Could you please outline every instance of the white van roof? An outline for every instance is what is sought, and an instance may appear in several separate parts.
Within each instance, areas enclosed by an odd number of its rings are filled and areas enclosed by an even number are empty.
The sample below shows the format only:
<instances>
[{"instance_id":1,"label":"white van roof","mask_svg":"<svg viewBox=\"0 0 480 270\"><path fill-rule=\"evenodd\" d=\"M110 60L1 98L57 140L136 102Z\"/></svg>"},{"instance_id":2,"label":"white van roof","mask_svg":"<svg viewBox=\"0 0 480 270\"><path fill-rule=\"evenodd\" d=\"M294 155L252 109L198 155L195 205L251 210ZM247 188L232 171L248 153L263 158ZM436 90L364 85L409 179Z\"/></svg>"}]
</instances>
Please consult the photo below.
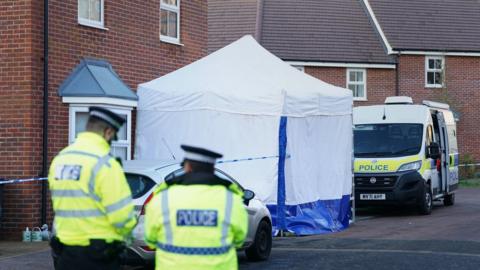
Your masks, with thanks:
<instances>
[{"instance_id":1,"label":"white van roof","mask_svg":"<svg viewBox=\"0 0 480 270\"><path fill-rule=\"evenodd\" d=\"M448 104L437 102L425 100L421 103L429 107L434 108L449 110L450 108L450 106Z\"/></svg>"},{"instance_id":2,"label":"white van roof","mask_svg":"<svg viewBox=\"0 0 480 270\"><path fill-rule=\"evenodd\" d=\"M424 124L429 120L430 114L430 108L424 105L409 105L398 104L394 105L381 105L367 106L355 107L353 110L353 122L355 125L359 124L404 123L417 123Z\"/></svg>"},{"instance_id":3,"label":"white van roof","mask_svg":"<svg viewBox=\"0 0 480 270\"><path fill-rule=\"evenodd\" d=\"M405 96L390 96L392 97L387 97L384 103L387 104L413 104L413 101L411 97Z\"/></svg>"}]
</instances>

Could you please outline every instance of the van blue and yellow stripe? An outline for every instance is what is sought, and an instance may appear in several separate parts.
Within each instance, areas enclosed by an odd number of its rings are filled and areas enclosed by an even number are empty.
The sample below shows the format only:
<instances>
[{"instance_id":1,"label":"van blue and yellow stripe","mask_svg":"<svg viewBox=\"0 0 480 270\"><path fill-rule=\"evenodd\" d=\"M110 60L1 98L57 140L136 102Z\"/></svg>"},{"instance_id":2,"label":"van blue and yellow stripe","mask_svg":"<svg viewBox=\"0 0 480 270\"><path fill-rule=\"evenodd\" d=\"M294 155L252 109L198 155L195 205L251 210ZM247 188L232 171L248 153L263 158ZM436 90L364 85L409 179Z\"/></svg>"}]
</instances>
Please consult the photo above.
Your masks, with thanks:
<instances>
[{"instance_id":1,"label":"van blue and yellow stripe","mask_svg":"<svg viewBox=\"0 0 480 270\"><path fill-rule=\"evenodd\" d=\"M450 159L450 167L455 167L459 165L459 155L458 153L454 153L449 155Z\"/></svg>"}]
</instances>

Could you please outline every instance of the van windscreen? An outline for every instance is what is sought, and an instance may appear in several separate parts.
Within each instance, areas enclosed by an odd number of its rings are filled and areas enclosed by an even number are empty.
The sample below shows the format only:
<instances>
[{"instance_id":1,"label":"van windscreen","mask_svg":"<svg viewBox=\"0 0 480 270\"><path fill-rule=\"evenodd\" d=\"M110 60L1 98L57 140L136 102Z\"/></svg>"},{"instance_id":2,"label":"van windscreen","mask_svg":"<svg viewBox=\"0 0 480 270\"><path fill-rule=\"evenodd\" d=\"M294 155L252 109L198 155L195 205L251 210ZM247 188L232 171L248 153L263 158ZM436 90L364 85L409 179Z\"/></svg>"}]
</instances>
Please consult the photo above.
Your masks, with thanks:
<instances>
[{"instance_id":1,"label":"van windscreen","mask_svg":"<svg viewBox=\"0 0 480 270\"><path fill-rule=\"evenodd\" d=\"M395 157L413 155L418 154L421 149L423 134L423 124L363 124L361 125L356 125L354 129L354 151L355 157Z\"/></svg>"}]
</instances>

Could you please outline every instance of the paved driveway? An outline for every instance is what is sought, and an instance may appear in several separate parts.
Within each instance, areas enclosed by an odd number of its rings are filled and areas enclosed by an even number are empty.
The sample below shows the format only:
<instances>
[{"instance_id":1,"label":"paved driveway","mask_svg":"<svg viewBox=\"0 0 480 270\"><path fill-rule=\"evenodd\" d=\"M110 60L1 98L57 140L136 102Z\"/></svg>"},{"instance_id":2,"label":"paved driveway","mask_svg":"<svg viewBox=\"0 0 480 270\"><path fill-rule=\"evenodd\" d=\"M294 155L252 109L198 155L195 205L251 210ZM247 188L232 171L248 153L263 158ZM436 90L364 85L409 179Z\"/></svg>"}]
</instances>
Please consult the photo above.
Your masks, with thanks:
<instances>
[{"instance_id":1,"label":"paved driveway","mask_svg":"<svg viewBox=\"0 0 480 270\"><path fill-rule=\"evenodd\" d=\"M339 233L318 236L278 238L274 239L274 247L270 260L266 262L254 263L248 262L242 253L239 257L241 270L262 269L286 269L290 270L303 269L344 269L353 270L358 269L387 270L419 269L452 270L480 270L480 189L460 189L457 194L457 201L455 205L450 207L445 207L438 202L431 216L421 216L410 210L395 211L388 209L359 211L358 221L347 230ZM21 256L0 259L0 269L20 269L24 270L35 269L52 269L48 250Z\"/></svg>"},{"instance_id":2,"label":"paved driveway","mask_svg":"<svg viewBox=\"0 0 480 270\"><path fill-rule=\"evenodd\" d=\"M432 215L422 216L417 214L411 209L394 210L390 209L363 209L359 211L358 221L347 230L336 234L305 237L287 238L276 239L271 259L267 262L257 263L249 263L242 255L240 269L286 269L290 270L303 269L349 269L369 269L376 270L415 269L476 270L480 269L480 189L460 189L457 194L456 205L445 208L441 202L436 202Z\"/></svg>"}]
</instances>

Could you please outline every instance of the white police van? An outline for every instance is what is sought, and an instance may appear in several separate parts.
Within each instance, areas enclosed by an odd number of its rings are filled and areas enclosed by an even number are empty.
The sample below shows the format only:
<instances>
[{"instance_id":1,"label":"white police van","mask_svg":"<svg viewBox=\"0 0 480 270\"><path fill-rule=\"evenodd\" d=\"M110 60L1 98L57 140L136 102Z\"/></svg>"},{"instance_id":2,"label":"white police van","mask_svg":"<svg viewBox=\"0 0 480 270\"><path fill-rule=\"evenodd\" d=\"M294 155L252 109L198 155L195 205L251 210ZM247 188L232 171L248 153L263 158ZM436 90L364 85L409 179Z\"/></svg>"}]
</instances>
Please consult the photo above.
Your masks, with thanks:
<instances>
[{"instance_id":1,"label":"white police van","mask_svg":"<svg viewBox=\"0 0 480 270\"><path fill-rule=\"evenodd\" d=\"M416 205L421 214L431 214L433 200L442 200L445 206L454 205L455 196L454 192L458 185L458 155L456 126L453 114L448 104L426 101L419 105L414 105L411 97L387 97L384 105L364 106L354 108L353 112L354 132L354 148L355 162L354 166L355 188L355 198L357 206L390 205Z\"/></svg>"}]
</instances>

